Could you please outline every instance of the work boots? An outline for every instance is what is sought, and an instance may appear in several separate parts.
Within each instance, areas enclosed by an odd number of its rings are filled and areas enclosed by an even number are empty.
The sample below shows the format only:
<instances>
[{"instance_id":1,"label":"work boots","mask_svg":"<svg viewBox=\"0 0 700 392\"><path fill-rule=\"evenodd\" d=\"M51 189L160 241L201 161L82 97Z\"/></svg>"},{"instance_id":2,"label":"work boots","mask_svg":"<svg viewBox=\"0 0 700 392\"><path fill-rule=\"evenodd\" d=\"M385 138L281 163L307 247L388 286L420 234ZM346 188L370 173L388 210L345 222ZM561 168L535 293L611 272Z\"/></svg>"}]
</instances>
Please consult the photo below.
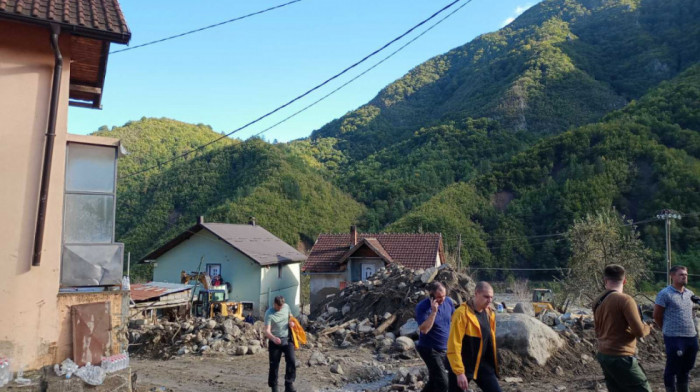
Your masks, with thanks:
<instances>
[{"instance_id":1,"label":"work boots","mask_svg":"<svg viewBox=\"0 0 700 392\"><path fill-rule=\"evenodd\" d=\"M271 388L271 392L278 392L278 387L276 386L272 386Z\"/></svg>"},{"instance_id":2,"label":"work boots","mask_svg":"<svg viewBox=\"0 0 700 392\"><path fill-rule=\"evenodd\" d=\"M689 392L689 384L684 384L678 383L677 386L677 392Z\"/></svg>"},{"instance_id":3,"label":"work boots","mask_svg":"<svg viewBox=\"0 0 700 392\"><path fill-rule=\"evenodd\" d=\"M285 392L297 392L297 391L292 383L285 383Z\"/></svg>"}]
</instances>

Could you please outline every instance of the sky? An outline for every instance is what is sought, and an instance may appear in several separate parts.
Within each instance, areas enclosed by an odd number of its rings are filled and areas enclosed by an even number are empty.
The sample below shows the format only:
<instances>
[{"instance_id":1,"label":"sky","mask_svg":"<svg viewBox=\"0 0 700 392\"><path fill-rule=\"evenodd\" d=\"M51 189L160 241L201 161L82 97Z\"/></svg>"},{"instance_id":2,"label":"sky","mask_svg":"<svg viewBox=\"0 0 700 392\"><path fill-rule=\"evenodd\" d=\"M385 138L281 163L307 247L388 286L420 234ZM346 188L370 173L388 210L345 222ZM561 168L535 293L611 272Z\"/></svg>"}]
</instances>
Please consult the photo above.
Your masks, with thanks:
<instances>
[{"instance_id":1,"label":"sky","mask_svg":"<svg viewBox=\"0 0 700 392\"><path fill-rule=\"evenodd\" d=\"M228 133L273 110L317 85L371 53L451 2L447 0L303 0L259 15L164 42L109 55L101 110L71 107L69 113L68 132L82 134L94 132L101 126L120 126L143 117L165 117L189 123L210 125L215 131ZM533 0L472 0L469 4L391 58L320 103L262 135L266 140L283 142L305 137L328 122L368 102L383 88L426 60L462 45L482 34L498 30L537 2ZM206 26L286 3L291 0L207 0L192 2L165 0L121 0L120 4L132 34L130 47ZM232 135L245 140L315 101L369 68L450 12L466 2L462 0L412 33L332 82L282 110ZM112 52L128 46L112 44Z\"/></svg>"}]
</instances>

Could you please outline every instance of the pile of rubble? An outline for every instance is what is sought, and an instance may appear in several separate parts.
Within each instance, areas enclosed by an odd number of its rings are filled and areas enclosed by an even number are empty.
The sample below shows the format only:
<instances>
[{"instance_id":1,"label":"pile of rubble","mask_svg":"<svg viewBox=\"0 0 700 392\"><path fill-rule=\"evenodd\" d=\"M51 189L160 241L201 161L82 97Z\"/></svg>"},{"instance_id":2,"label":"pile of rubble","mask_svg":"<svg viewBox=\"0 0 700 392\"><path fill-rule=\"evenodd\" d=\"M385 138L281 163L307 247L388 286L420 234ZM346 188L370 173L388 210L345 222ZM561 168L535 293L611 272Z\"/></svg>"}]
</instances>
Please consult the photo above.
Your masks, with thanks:
<instances>
[{"instance_id":1,"label":"pile of rubble","mask_svg":"<svg viewBox=\"0 0 700 392\"><path fill-rule=\"evenodd\" d=\"M397 264L392 264L379 270L367 282L361 281L353 283L338 293L329 295L311 314L313 320L309 325L309 329L323 335L344 331L340 336L344 341L352 343L360 338L375 337L384 334L390 336L416 336L418 326L414 319L416 304L428 296L427 285L434 281L439 281L447 287L449 296L459 305L468 299L473 293L475 284L469 276L463 273L459 273L449 266L445 265L435 268L412 270Z\"/></svg>"},{"instance_id":2,"label":"pile of rubble","mask_svg":"<svg viewBox=\"0 0 700 392\"><path fill-rule=\"evenodd\" d=\"M225 318L219 317L215 319L193 318L178 322L173 322L161 320L154 324L140 324L132 323L129 332L130 354L137 356L143 356L158 359L167 359L175 355L183 355L189 353L219 352L234 355L254 354L261 352L267 340L264 336L264 324L260 321L251 324L235 318Z\"/></svg>"}]
</instances>

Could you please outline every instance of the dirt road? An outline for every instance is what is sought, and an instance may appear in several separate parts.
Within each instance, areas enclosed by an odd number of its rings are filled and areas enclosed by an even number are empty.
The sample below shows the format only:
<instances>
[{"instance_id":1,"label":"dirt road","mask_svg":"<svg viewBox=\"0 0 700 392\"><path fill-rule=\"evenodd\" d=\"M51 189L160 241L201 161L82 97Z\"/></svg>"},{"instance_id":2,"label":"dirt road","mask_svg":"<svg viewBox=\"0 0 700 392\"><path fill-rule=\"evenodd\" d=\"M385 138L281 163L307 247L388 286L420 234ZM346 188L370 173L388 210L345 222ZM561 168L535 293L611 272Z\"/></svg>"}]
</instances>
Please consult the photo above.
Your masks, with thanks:
<instances>
[{"instance_id":1,"label":"dirt road","mask_svg":"<svg viewBox=\"0 0 700 392\"><path fill-rule=\"evenodd\" d=\"M254 355L240 356L215 355L195 356L189 355L175 358L167 361L147 360L133 360L132 365L137 375L137 391L192 392L217 392L222 391L258 392L267 391L267 353ZM353 383L358 378L366 378L368 368L375 368L378 363L389 372L395 371L400 367L422 366L420 359L404 360L376 361L372 363L374 356L370 350L363 348L349 348L347 349L332 349L326 352L327 357L338 358L344 370L344 376L331 373L328 366L309 367L306 363L312 351L303 349L297 352L297 359L301 364L297 372L297 390L307 392L338 392L375 391L390 383L391 377L387 376L372 382ZM568 374L557 375L553 373L520 383L510 383L502 382L503 392L594 391L606 391L601 371L594 362L581 367L590 370L578 372L575 376ZM663 360L650 363L643 363L653 387L654 392L663 392ZM700 391L700 382L696 381L691 384L691 391ZM527 380L528 375L520 375Z\"/></svg>"}]
</instances>

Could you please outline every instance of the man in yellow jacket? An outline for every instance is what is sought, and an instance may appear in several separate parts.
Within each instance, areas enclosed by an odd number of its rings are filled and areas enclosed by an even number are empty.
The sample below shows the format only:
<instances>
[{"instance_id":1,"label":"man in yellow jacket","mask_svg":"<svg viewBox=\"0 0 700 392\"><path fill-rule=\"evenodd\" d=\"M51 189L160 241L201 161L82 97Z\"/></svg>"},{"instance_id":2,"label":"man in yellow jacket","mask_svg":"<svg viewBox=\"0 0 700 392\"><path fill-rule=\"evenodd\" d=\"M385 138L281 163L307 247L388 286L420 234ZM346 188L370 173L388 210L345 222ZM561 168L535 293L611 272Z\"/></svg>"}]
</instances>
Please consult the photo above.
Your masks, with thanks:
<instances>
[{"instance_id":1,"label":"man in yellow jacket","mask_svg":"<svg viewBox=\"0 0 700 392\"><path fill-rule=\"evenodd\" d=\"M497 377L498 373L497 353L495 327L495 314L489 306L493 300L493 289L488 282L480 282L476 284L474 297L458 308L453 314L447 348L447 357L451 367L450 377L450 392L459 392L467 390L471 381L476 382L483 392L501 392Z\"/></svg>"}]
</instances>

